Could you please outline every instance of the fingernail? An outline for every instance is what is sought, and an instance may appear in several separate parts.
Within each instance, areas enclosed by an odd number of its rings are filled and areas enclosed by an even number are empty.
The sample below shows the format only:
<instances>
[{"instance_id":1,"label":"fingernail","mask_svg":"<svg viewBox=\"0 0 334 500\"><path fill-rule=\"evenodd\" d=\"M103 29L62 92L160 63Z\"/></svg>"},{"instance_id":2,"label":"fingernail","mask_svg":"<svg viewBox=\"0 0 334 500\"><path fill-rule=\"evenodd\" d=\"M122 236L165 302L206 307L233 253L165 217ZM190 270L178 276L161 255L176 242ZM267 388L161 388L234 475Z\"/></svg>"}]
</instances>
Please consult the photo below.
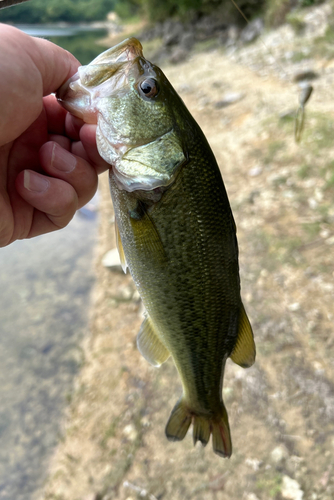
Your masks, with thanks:
<instances>
[{"instance_id":1,"label":"fingernail","mask_svg":"<svg viewBox=\"0 0 334 500\"><path fill-rule=\"evenodd\" d=\"M47 190L50 184L49 180L43 176L36 173L32 171L26 170L24 172L24 186L28 191L39 192L41 193Z\"/></svg>"},{"instance_id":2,"label":"fingernail","mask_svg":"<svg viewBox=\"0 0 334 500\"><path fill-rule=\"evenodd\" d=\"M69 173L73 171L76 166L77 162L77 158L57 144L55 143L53 147L51 159L51 166L60 171L64 173Z\"/></svg>"}]
</instances>

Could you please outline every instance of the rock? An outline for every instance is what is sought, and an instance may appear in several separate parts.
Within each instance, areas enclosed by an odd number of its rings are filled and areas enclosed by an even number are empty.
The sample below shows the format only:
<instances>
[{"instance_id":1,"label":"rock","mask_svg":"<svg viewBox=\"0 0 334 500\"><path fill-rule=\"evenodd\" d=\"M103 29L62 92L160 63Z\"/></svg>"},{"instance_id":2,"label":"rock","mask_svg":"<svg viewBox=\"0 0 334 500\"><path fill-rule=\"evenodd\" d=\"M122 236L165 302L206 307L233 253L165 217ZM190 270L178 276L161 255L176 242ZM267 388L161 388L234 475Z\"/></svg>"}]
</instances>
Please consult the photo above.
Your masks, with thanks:
<instances>
[{"instance_id":1,"label":"rock","mask_svg":"<svg viewBox=\"0 0 334 500\"><path fill-rule=\"evenodd\" d=\"M172 53L169 58L169 62L172 64L177 64L183 62L188 58L189 54L188 50L186 50L182 47L181 46L177 46L172 52Z\"/></svg>"},{"instance_id":2,"label":"rock","mask_svg":"<svg viewBox=\"0 0 334 500\"><path fill-rule=\"evenodd\" d=\"M163 29L163 45L167 47L168 46L176 45L180 42L181 38L184 33L184 27L182 23L176 21L168 20L164 22Z\"/></svg>"},{"instance_id":3,"label":"rock","mask_svg":"<svg viewBox=\"0 0 334 500\"><path fill-rule=\"evenodd\" d=\"M292 303L288 305L288 309L293 312L298 311L300 308L300 304L297 302L293 303Z\"/></svg>"},{"instance_id":4,"label":"rock","mask_svg":"<svg viewBox=\"0 0 334 500\"><path fill-rule=\"evenodd\" d=\"M293 479L286 475L283 475L282 487L281 492L283 498L289 500L301 500L303 499L304 493L299 484L296 480Z\"/></svg>"},{"instance_id":5,"label":"rock","mask_svg":"<svg viewBox=\"0 0 334 500\"><path fill-rule=\"evenodd\" d=\"M253 493L250 493L246 495L245 500L259 500L257 496Z\"/></svg>"},{"instance_id":6,"label":"rock","mask_svg":"<svg viewBox=\"0 0 334 500\"><path fill-rule=\"evenodd\" d=\"M258 165L249 170L248 173L249 176L254 177L258 176L262 173L263 169L262 167Z\"/></svg>"},{"instance_id":7,"label":"rock","mask_svg":"<svg viewBox=\"0 0 334 500\"><path fill-rule=\"evenodd\" d=\"M264 23L262 19L261 18L257 18L252 21L241 31L240 36L240 40L244 43L250 43L252 42L261 35L264 29Z\"/></svg>"},{"instance_id":8,"label":"rock","mask_svg":"<svg viewBox=\"0 0 334 500\"><path fill-rule=\"evenodd\" d=\"M114 248L106 253L103 258L102 261L102 265L105 267L110 269L114 271L123 272L122 269L120 261L119 254L117 248Z\"/></svg>"},{"instance_id":9,"label":"rock","mask_svg":"<svg viewBox=\"0 0 334 500\"><path fill-rule=\"evenodd\" d=\"M235 92L231 92L224 95L223 99L215 103L215 108L218 109L229 106L230 105L241 100L244 96L244 94Z\"/></svg>"},{"instance_id":10,"label":"rock","mask_svg":"<svg viewBox=\"0 0 334 500\"><path fill-rule=\"evenodd\" d=\"M125 301L126 302L132 300L133 296L134 293L133 288L130 284L129 286L125 286L121 288L118 289L118 293L115 297L116 300L123 302Z\"/></svg>"},{"instance_id":11,"label":"rock","mask_svg":"<svg viewBox=\"0 0 334 500\"><path fill-rule=\"evenodd\" d=\"M191 32L186 32L184 33L183 33L180 39L180 45L184 50L189 51L191 50L195 42L195 38L193 33Z\"/></svg>"},{"instance_id":12,"label":"rock","mask_svg":"<svg viewBox=\"0 0 334 500\"><path fill-rule=\"evenodd\" d=\"M246 466L247 465L255 471L258 471L263 463L264 462L260 460L255 458L253 459L247 458L245 462Z\"/></svg>"},{"instance_id":13,"label":"rock","mask_svg":"<svg viewBox=\"0 0 334 500\"><path fill-rule=\"evenodd\" d=\"M281 465L289 456L289 452L285 446L281 444L273 449L270 455L271 460L273 464L277 465Z\"/></svg>"},{"instance_id":14,"label":"rock","mask_svg":"<svg viewBox=\"0 0 334 500\"><path fill-rule=\"evenodd\" d=\"M197 40L205 40L214 36L218 33L226 31L228 27L228 25L226 22L215 15L208 15L200 18L196 23L194 27L196 35L195 35Z\"/></svg>"},{"instance_id":15,"label":"rock","mask_svg":"<svg viewBox=\"0 0 334 500\"><path fill-rule=\"evenodd\" d=\"M324 5L320 5L309 10L304 17L304 22L306 25L305 34L306 36L319 37L324 36L329 25L330 20L332 12L332 8L331 4L326 2Z\"/></svg>"},{"instance_id":16,"label":"rock","mask_svg":"<svg viewBox=\"0 0 334 500\"><path fill-rule=\"evenodd\" d=\"M235 43L236 43L240 33L240 29L236 26L234 25L232 25L228 27L227 32L227 38L226 45L229 47L235 45Z\"/></svg>"},{"instance_id":17,"label":"rock","mask_svg":"<svg viewBox=\"0 0 334 500\"><path fill-rule=\"evenodd\" d=\"M133 442L134 441L137 439L138 435L138 433L134 426L132 424L128 424L123 430L123 435L127 437L127 439L128 439Z\"/></svg>"}]
</instances>

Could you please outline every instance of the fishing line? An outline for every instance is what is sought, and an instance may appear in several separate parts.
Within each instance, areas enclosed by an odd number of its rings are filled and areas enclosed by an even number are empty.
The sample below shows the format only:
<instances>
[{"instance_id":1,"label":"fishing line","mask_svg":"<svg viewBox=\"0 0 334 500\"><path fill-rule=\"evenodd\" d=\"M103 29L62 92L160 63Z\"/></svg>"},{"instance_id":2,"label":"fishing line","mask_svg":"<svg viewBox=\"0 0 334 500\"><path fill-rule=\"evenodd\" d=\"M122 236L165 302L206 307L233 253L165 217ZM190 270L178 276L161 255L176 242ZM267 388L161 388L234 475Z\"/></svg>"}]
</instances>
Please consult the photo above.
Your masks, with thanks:
<instances>
[{"instance_id":1,"label":"fishing line","mask_svg":"<svg viewBox=\"0 0 334 500\"><path fill-rule=\"evenodd\" d=\"M309 99L313 91L313 87L309 83L305 83L301 89L299 99L299 106L296 113L295 120L294 135L296 144L300 142L304 126L305 120L305 106ZM271 51L269 47L267 47L260 35L260 40L263 45L268 52L273 58L276 63L286 78L290 78L289 77L281 64L277 60ZM235 0L231 0L232 3L248 24L250 24L249 20L237 4Z\"/></svg>"}]
</instances>

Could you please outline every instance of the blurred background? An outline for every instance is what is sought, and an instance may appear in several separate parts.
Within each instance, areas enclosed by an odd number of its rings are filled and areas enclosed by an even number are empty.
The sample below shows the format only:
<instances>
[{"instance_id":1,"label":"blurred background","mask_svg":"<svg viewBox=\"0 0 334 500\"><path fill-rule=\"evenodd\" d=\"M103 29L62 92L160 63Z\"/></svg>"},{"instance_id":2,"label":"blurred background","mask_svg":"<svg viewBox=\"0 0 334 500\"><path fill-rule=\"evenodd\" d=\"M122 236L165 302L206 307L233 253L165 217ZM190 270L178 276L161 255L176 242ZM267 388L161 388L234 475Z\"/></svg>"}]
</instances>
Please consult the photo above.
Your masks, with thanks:
<instances>
[{"instance_id":1,"label":"blurred background","mask_svg":"<svg viewBox=\"0 0 334 500\"><path fill-rule=\"evenodd\" d=\"M202 128L219 162L238 229L242 296L254 330L257 349L257 363L247 371L228 361L223 393L229 416L234 450L230 461L214 456L210 445L193 447L190 434L180 443L169 443L163 433L171 410L182 391L171 359L158 370L148 365L136 349L135 338L142 320L142 306L130 276L122 274L114 254L114 220L106 174L101 177L99 199L78 213L69 227L60 232L13 245L0 251L1 326L0 347L0 499L91 500L181 499L230 500L332 500L334 493L334 333L333 329L334 171L333 133L334 129L334 2L310 0L240 0L236 2L249 20L248 24L230 0L46 0L34 0L0 11L0 22L14 24L31 35L45 37L72 52L84 64L109 47L129 36L137 36L144 46L144 55L162 68ZM295 142L296 115L303 90L307 85L314 89L305 111L305 122L300 143Z\"/></svg>"}]
</instances>

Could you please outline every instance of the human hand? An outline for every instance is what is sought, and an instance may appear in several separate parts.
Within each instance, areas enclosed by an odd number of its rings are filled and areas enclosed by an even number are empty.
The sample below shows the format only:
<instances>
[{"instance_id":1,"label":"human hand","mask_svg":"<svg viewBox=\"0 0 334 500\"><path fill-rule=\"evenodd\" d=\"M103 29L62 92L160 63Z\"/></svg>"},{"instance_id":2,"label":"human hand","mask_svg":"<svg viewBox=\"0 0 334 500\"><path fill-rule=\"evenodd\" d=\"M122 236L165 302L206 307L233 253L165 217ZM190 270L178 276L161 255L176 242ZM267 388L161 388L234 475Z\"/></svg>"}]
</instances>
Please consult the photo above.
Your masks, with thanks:
<instances>
[{"instance_id":1,"label":"human hand","mask_svg":"<svg viewBox=\"0 0 334 500\"><path fill-rule=\"evenodd\" d=\"M71 76L75 73L80 64L71 54L48 41L31 37L12 27L0 24L0 64L1 70L0 91L0 247L5 246L17 239L29 238L61 228L67 225L77 210L91 199L97 189L97 175L110 167L98 154L95 139L95 125L86 125L80 120L67 113L58 103L53 93Z\"/></svg>"}]
</instances>

